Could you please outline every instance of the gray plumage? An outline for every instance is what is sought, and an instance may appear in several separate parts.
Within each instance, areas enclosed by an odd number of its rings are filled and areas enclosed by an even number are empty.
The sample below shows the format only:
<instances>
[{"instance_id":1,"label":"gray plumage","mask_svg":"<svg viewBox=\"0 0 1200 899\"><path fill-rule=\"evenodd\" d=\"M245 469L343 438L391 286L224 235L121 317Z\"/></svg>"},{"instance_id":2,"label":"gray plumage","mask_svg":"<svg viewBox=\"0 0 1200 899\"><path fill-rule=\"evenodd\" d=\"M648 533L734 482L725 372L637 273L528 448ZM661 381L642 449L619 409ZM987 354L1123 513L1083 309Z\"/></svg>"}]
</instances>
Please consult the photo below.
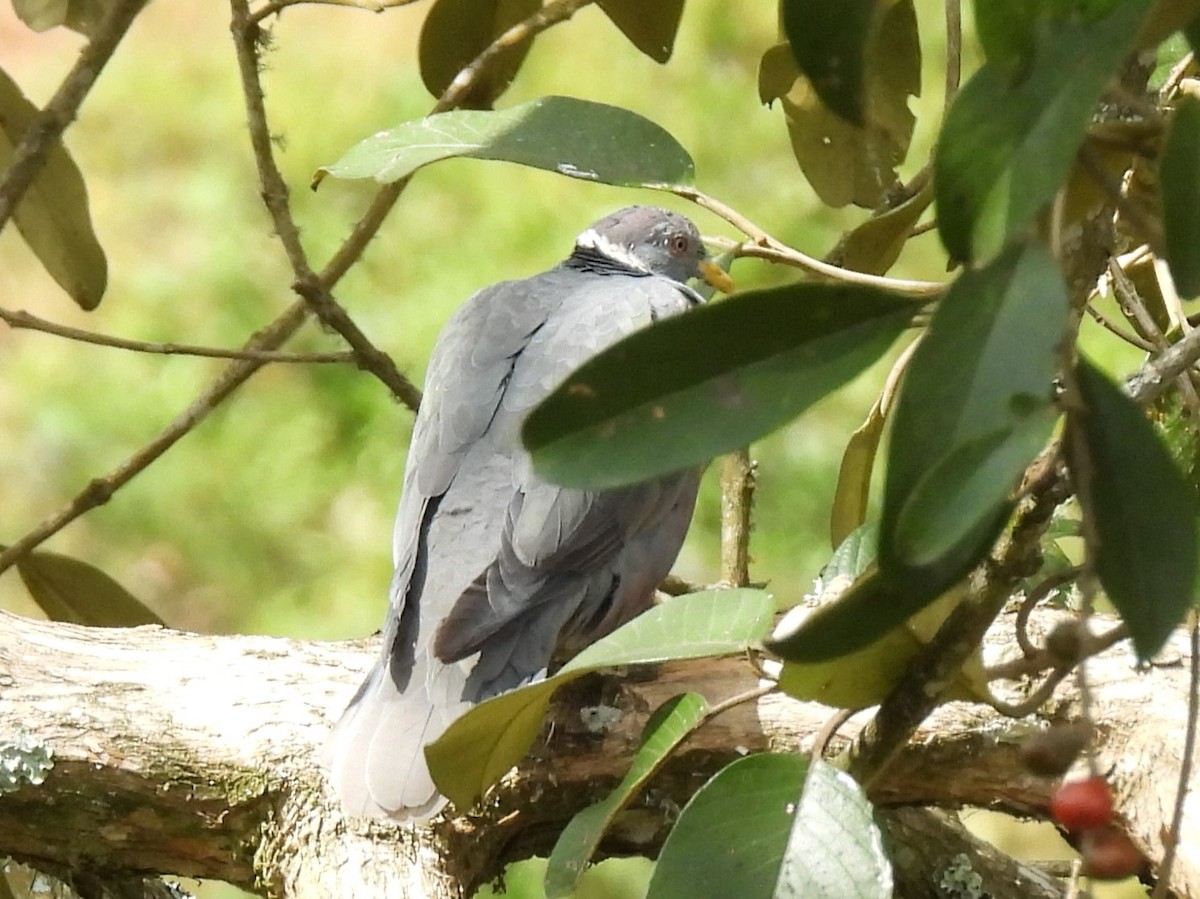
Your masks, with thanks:
<instances>
[{"instance_id":1,"label":"gray plumage","mask_svg":"<svg viewBox=\"0 0 1200 899\"><path fill-rule=\"evenodd\" d=\"M581 363L627 334L701 303L701 297L682 282L699 275L704 251L694 224L681 215L650 207L628 207L603 219L581 234L569 259L548 271L520 281L503 282L475 293L448 321L433 351L409 452L394 537L394 570L381 657L337 723L325 751L331 780L349 814L424 819L443 806L426 766L423 749L474 703L543 676L556 647L574 652L642 612L676 558L692 515L699 475L693 470L620 489L592 493L550 485L537 477L519 439L519 427L529 411Z\"/></svg>"}]
</instances>

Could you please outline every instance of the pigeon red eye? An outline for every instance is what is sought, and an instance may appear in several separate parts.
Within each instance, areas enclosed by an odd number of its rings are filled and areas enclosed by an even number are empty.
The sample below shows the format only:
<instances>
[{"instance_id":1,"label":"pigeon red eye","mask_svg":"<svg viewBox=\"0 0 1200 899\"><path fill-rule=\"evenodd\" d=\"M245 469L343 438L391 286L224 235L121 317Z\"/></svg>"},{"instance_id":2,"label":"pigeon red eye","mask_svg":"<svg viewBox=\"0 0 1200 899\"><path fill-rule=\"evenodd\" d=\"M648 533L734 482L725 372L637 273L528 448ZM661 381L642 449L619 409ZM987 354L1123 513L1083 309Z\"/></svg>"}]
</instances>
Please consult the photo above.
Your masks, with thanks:
<instances>
[{"instance_id":1,"label":"pigeon red eye","mask_svg":"<svg viewBox=\"0 0 1200 899\"><path fill-rule=\"evenodd\" d=\"M678 234L671 237L669 241L669 247L672 253L679 256L686 255L690 248L690 242L686 236L681 234Z\"/></svg>"}]
</instances>

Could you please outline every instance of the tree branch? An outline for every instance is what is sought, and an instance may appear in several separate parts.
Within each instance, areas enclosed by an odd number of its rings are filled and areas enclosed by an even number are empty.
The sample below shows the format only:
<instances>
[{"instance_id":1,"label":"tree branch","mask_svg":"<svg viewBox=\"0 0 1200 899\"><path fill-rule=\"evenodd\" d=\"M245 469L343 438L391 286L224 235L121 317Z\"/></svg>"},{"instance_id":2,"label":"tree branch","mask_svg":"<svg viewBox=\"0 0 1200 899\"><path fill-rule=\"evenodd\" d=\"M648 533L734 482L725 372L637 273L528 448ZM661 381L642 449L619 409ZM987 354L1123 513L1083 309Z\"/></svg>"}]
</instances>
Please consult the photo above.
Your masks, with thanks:
<instances>
[{"instance_id":1,"label":"tree branch","mask_svg":"<svg viewBox=\"0 0 1200 899\"><path fill-rule=\"evenodd\" d=\"M209 877L286 897L344 895L447 897L494 877L506 862L547 849L567 818L622 775L649 711L684 689L697 689L715 702L756 687L759 676L740 658L663 665L652 680L590 676L558 694L547 731L526 763L493 791L479 811L412 830L375 820L344 820L318 769L316 750L375 655L373 641L333 644L260 637L210 637L153 628L101 630L0 616L0 757L18 732L51 749L54 765L41 785L28 785L0 797L0 852L32 864ZM1186 665L1172 664L1137 673L1131 656L1119 646L1096 658L1091 671L1099 747L1119 797L1122 820L1151 858L1161 857L1161 837L1179 772L1178 721L1188 689ZM979 706L954 703L935 710L871 790L882 805L981 805L1026 815L1044 815L1052 783L1025 772L1018 759L1019 742L1037 720L1012 721ZM715 768L741 751L806 750L829 711L775 693L730 709L692 737L631 816L646 826L617 828L602 850L655 854L667 826L668 808L685 800ZM1184 819L1172 886L1182 894L1200 892L1200 857L1186 848L1200 845L1200 820ZM625 713L607 733L596 737L582 723L577 710L598 700ZM1055 699L1055 714L1070 716L1074 692L1066 685ZM1181 638L1169 644L1169 660L1189 657L1188 643ZM1009 648L1008 617L992 639L993 647ZM1056 616L1039 610L1033 625L1048 630ZM969 862L986 875L990 862L972 854ZM836 738L843 747L856 726Z\"/></svg>"}]
</instances>

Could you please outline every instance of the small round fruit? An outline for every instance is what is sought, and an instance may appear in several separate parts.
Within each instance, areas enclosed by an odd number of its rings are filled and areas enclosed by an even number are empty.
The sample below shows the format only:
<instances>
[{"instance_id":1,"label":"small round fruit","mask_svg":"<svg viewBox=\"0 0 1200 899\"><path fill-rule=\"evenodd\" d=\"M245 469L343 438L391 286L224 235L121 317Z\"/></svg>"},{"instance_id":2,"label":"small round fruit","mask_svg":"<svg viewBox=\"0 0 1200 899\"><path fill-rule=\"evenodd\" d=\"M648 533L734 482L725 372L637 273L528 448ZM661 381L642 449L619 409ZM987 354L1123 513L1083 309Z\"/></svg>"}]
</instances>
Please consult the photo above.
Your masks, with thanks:
<instances>
[{"instance_id":1,"label":"small round fruit","mask_svg":"<svg viewBox=\"0 0 1200 899\"><path fill-rule=\"evenodd\" d=\"M1050 818L1070 831L1080 832L1109 825L1113 820L1114 802L1110 787L1103 778L1094 777L1083 780L1070 781L1061 783L1050 797Z\"/></svg>"},{"instance_id":2,"label":"small round fruit","mask_svg":"<svg viewBox=\"0 0 1200 899\"><path fill-rule=\"evenodd\" d=\"M1046 730L1032 734L1023 741L1020 748L1020 756L1023 766L1032 773L1047 777L1061 777L1071 766L1090 739L1091 728L1087 721L1081 720L1073 722L1055 725Z\"/></svg>"},{"instance_id":3,"label":"small round fruit","mask_svg":"<svg viewBox=\"0 0 1200 899\"><path fill-rule=\"evenodd\" d=\"M1124 832L1114 827L1107 826L1086 831L1081 838L1080 845L1083 872L1086 876L1097 879L1114 880L1132 876L1138 873L1144 865L1144 857Z\"/></svg>"},{"instance_id":4,"label":"small round fruit","mask_svg":"<svg viewBox=\"0 0 1200 899\"><path fill-rule=\"evenodd\" d=\"M1086 627L1078 620L1066 620L1058 623L1051 631L1046 639L1046 648L1059 666L1070 668L1080 661L1084 654L1085 639L1087 634Z\"/></svg>"}]
</instances>

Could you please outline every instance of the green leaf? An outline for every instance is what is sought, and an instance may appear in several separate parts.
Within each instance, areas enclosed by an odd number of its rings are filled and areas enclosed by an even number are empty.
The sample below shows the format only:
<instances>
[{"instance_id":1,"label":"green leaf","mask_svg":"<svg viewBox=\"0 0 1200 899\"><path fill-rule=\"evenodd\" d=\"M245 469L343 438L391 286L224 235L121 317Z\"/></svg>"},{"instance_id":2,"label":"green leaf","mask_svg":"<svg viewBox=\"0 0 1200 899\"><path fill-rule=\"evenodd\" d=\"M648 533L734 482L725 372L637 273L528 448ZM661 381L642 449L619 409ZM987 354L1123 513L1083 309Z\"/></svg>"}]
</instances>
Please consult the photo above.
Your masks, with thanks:
<instances>
[{"instance_id":1,"label":"green leaf","mask_svg":"<svg viewBox=\"0 0 1200 899\"><path fill-rule=\"evenodd\" d=\"M843 267L866 273L883 275L892 267L905 247L913 229L933 199L933 181L928 179L915 194L905 201L881 214L872 216L848 234L837 249L832 260Z\"/></svg>"},{"instance_id":2,"label":"green leaf","mask_svg":"<svg viewBox=\"0 0 1200 899\"><path fill-rule=\"evenodd\" d=\"M107 284L107 265L104 253L94 234L89 214L86 188L82 174L60 141L55 141L49 148L43 165L15 210L14 219L20 233L46 270L80 307L87 310L94 309L100 301ZM38 110L22 93L19 87L4 71L0 69L0 172L11 164L16 146L38 114Z\"/></svg>"},{"instance_id":3,"label":"green leaf","mask_svg":"<svg viewBox=\"0 0 1200 899\"><path fill-rule=\"evenodd\" d=\"M766 105L780 99L794 154L806 178L824 203L838 207L851 203L874 209L897 183L896 167L903 161L912 137L914 117L908 107L908 97L920 93L921 56L917 23L912 0L902 0L888 4L867 50L864 121L860 126L836 114L822 100L807 77L799 71L789 45L783 43L766 51L759 67L759 97Z\"/></svg>"},{"instance_id":4,"label":"green leaf","mask_svg":"<svg viewBox=\"0 0 1200 899\"><path fill-rule=\"evenodd\" d=\"M165 625L158 616L106 573L88 563L49 551L33 551L17 562L18 573L38 606L52 620L97 627L130 627L149 624Z\"/></svg>"},{"instance_id":5,"label":"green leaf","mask_svg":"<svg viewBox=\"0 0 1200 899\"><path fill-rule=\"evenodd\" d=\"M597 488L626 484L698 464L744 446L791 419L875 361L908 325L915 307L907 299L866 287L806 282L736 295L632 334L581 367L527 417L522 435L540 475L556 483Z\"/></svg>"},{"instance_id":6,"label":"green leaf","mask_svg":"<svg viewBox=\"0 0 1200 899\"><path fill-rule=\"evenodd\" d=\"M1009 0L1003 3L996 3L989 0L978 0L973 4L978 38L989 63L996 65L1014 77L1023 73L1037 46L1036 38L1039 25L1048 15L1052 7L1041 0Z\"/></svg>"},{"instance_id":7,"label":"green leaf","mask_svg":"<svg viewBox=\"0 0 1200 899\"><path fill-rule=\"evenodd\" d=\"M1015 82L1005 65L987 62L960 91L949 111L937 145L935 168L938 225L943 243L955 261L984 260L996 255L1010 240L1024 232L1065 181L1103 90L1131 49L1150 0L1102 0L1080 13L1075 4L1038 29L1039 42L1023 78Z\"/></svg>"},{"instance_id":8,"label":"green leaf","mask_svg":"<svg viewBox=\"0 0 1200 899\"><path fill-rule=\"evenodd\" d=\"M1200 294L1200 100L1185 96L1179 102L1172 119L1160 162L1159 179L1159 194L1161 198L1168 265L1176 288L1182 296L1191 297Z\"/></svg>"},{"instance_id":9,"label":"green leaf","mask_svg":"<svg viewBox=\"0 0 1200 899\"><path fill-rule=\"evenodd\" d=\"M868 46L871 39L880 5L876 0L780 0L781 23L793 56L801 72L805 75L824 105L844 120L859 126L865 124L864 101Z\"/></svg>"},{"instance_id":10,"label":"green leaf","mask_svg":"<svg viewBox=\"0 0 1200 899\"><path fill-rule=\"evenodd\" d=\"M335 163L319 170L318 182L324 172L339 178L372 178L384 183L395 182L436 161L459 157L507 161L583 179L618 185L653 185L691 183L695 166L685 149L661 127L630 110L568 97L546 97L498 111L456 110L405 123L359 142Z\"/></svg>"},{"instance_id":11,"label":"green leaf","mask_svg":"<svg viewBox=\"0 0 1200 899\"><path fill-rule=\"evenodd\" d=\"M113 4L113 0L13 0L13 8L19 18L32 30L40 32L62 25L86 36L92 36L108 10Z\"/></svg>"},{"instance_id":12,"label":"green leaf","mask_svg":"<svg viewBox=\"0 0 1200 899\"><path fill-rule=\"evenodd\" d=\"M664 844L649 887L647 899L693 899L697 897L737 897L741 899L836 897L840 899L883 899L892 895L892 873L870 805L857 784L847 775L820 760L811 763L800 755L760 754L738 760L726 767L693 796Z\"/></svg>"},{"instance_id":13,"label":"green leaf","mask_svg":"<svg viewBox=\"0 0 1200 899\"><path fill-rule=\"evenodd\" d=\"M1072 421L1072 436L1084 439L1090 475L1074 471L1073 477L1087 476L1096 535L1095 564L1102 587L1128 626L1138 657L1147 661L1158 651L1194 601L1197 570L1197 498L1194 490L1188 485L1139 406L1082 356L1075 371L1085 411Z\"/></svg>"},{"instance_id":14,"label":"green leaf","mask_svg":"<svg viewBox=\"0 0 1200 899\"><path fill-rule=\"evenodd\" d=\"M460 809L469 809L486 791L525 756L539 732L551 695L557 687L599 668L733 654L757 643L768 630L775 608L773 596L757 589L710 590L673 599L654 607L580 653L550 678L481 702L455 721L441 738L425 748L429 768L440 791Z\"/></svg>"},{"instance_id":15,"label":"green leaf","mask_svg":"<svg viewBox=\"0 0 1200 899\"><path fill-rule=\"evenodd\" d=\"M660 63L665 63L670 58L684 7L684 0L656 0L652 3L647 3L643 0L597 0L597 5L631 42L641 52Z\"/></svg>"},{"instance_id":16,"label":"green leaf","mask_svg":"<svg viewBox=\"0 0 1200 899\"><path fill-rule=\"evenodd\" d=\"M678 745L704 720L708 707L706 700L697 693L687 693L672 698L657 709L645 726L640 747L626 776L606 798L575 815L560 835L550 856L545 878L545 892L548 899L573 896L584 871L611 822L669 757Z\"/></svg>"},{"instance_id":17,"label":"green leaf","mask_svg":"<svg viewBox=\"0 0 1200 899\"><path fill-rule=\"evenodd\" d=\"M460 72L505 32L542 8L542 0L437 0L431 8L422 26L418 50L420 73L425 86L435 97L441 95ZM528 40L505 48L486 68L462 104L466 108L487 109L507 89L516 75L531 46Z\"/></svg>"},{"instance_id":18,"label":"green leaf","mask_svg":"<svg viewBox=\"0 0 1200 899\"><path fill-rule=\"evenodd\" d=\"M924 338L913 354L895 408L881 518L880 565L885 577L920 568L928 594L937 595L964 575L985 553L1006 519L1018 478L1051 436L1056 418L1051 389L1069 308L1065 285L1054 259L1035 241L1012 247L986 268L962 274L939 304Z\"/></svg>"}]
</instances>

